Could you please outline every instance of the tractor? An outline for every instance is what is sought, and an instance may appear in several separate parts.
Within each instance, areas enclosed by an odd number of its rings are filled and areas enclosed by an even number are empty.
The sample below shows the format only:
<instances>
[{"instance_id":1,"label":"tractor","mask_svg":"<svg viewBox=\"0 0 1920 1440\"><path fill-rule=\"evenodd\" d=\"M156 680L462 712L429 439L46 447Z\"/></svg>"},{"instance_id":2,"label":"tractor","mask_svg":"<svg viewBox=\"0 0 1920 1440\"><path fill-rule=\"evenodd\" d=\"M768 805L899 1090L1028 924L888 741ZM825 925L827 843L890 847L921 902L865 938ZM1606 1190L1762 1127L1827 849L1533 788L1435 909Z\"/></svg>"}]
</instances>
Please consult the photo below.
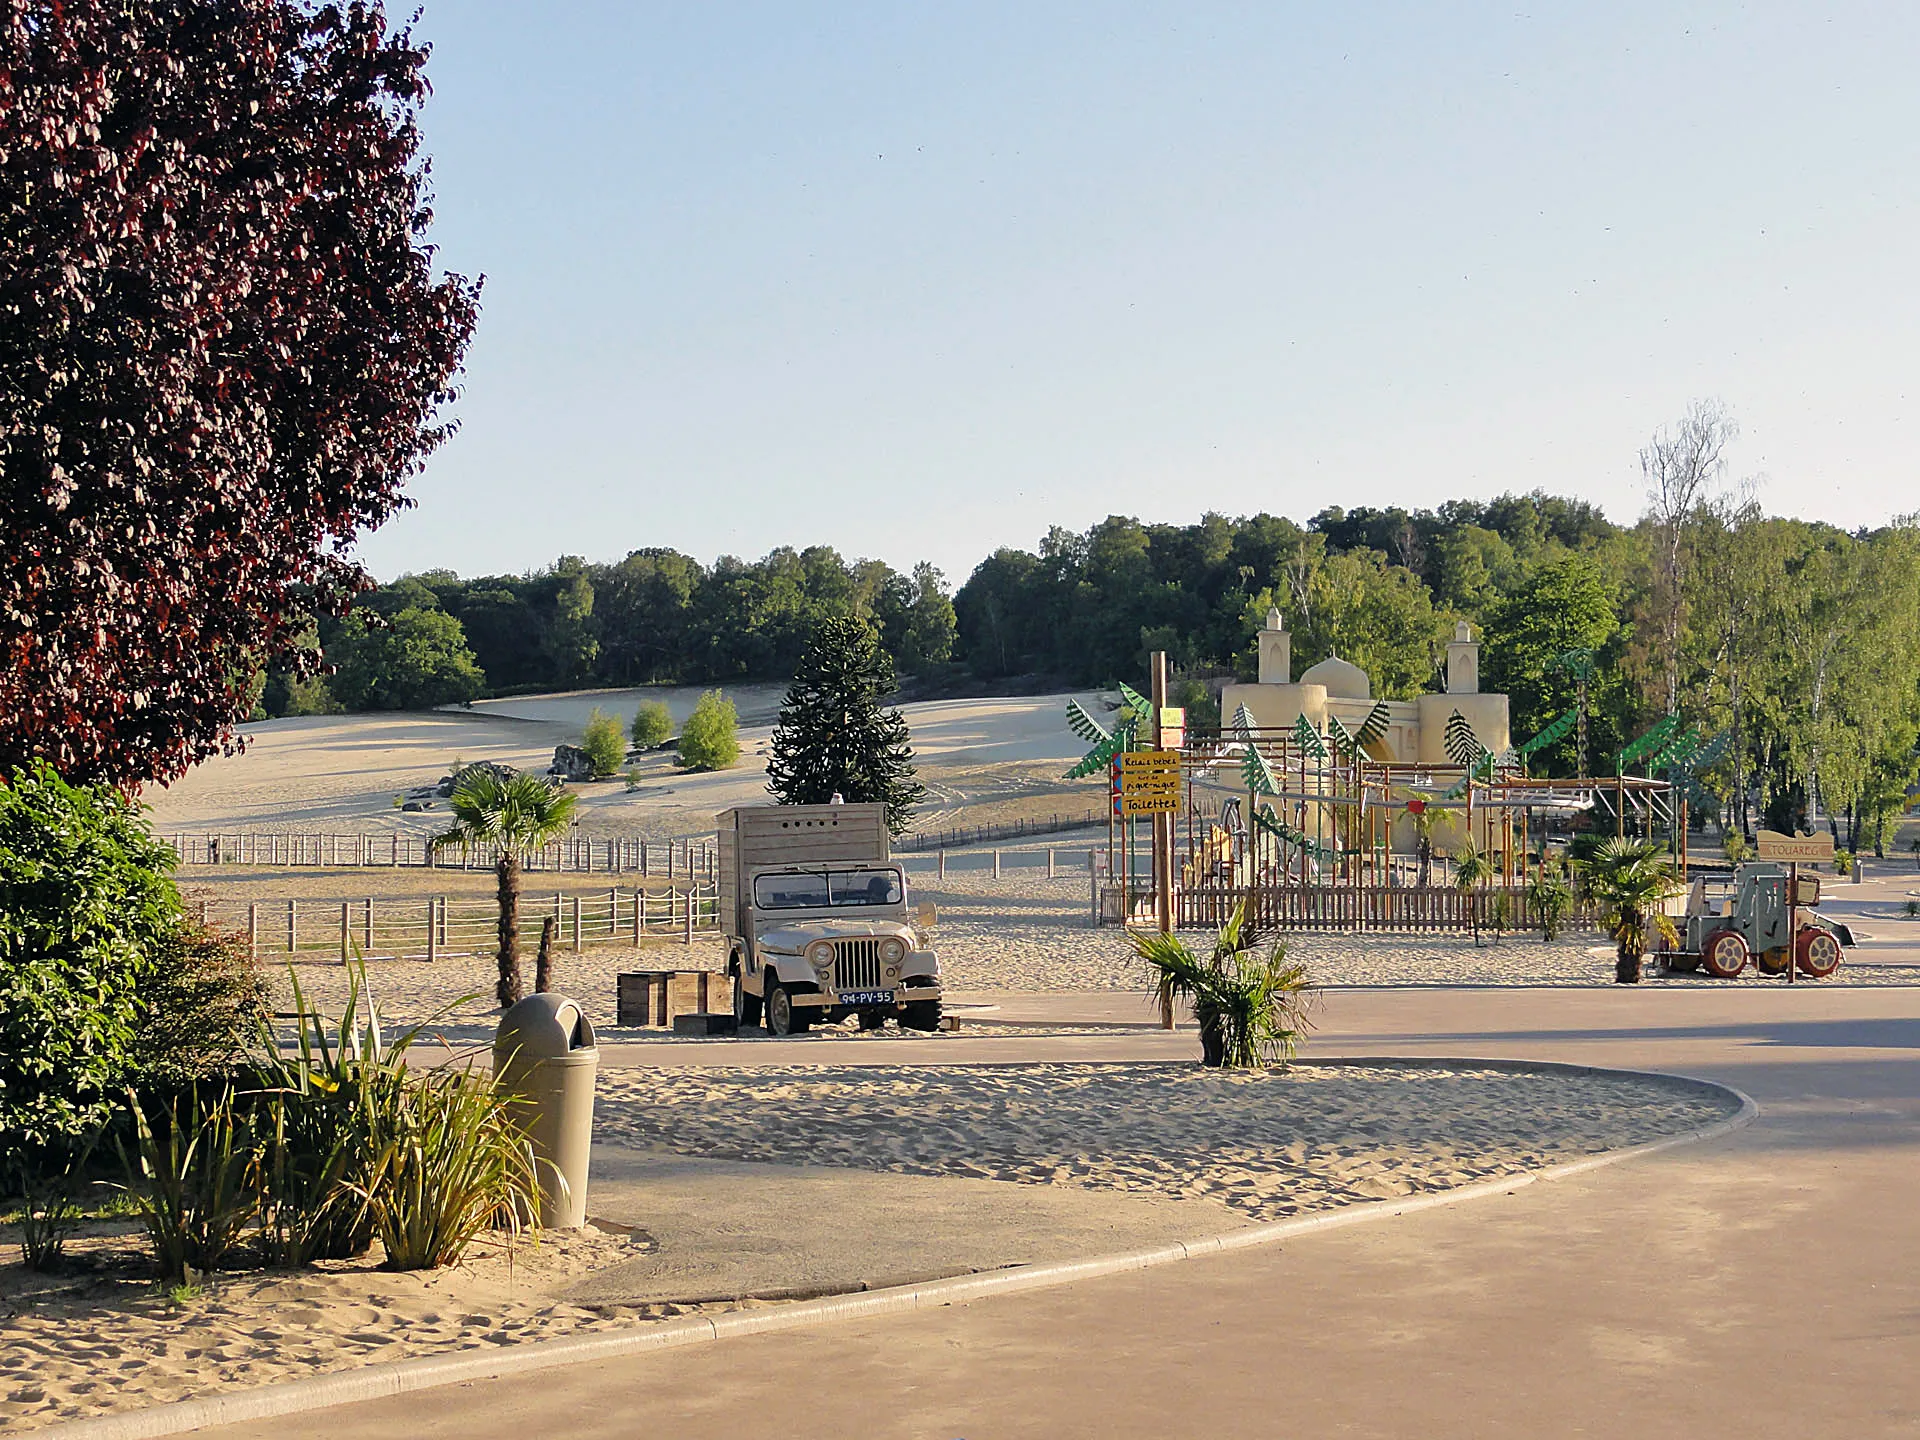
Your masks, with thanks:
<instances>
[{"instance_id":1,"label":"tractor","mask_svg":"<svg viewBox=\"0 0 1920 1440\"><path fill-rule=\"evenodd\" d=\"M1681 949L1655 956L1668 970L1703 970L1715 978L1732 979L1743 972L1751 959L1762 973L1780 976L1791 966L1812 979L1832 975L1841 962L1843 950L1856 944L1849 926L1814 912L1821 896L1818 875L1790 875L1788 866L1762 861L1739 865L1730 881L1696 878L1687 899ZM1797 929L1788 933L1797 913ZM1790 882L1798 891L1789 898Z\"/></svg>"}]
</instances>

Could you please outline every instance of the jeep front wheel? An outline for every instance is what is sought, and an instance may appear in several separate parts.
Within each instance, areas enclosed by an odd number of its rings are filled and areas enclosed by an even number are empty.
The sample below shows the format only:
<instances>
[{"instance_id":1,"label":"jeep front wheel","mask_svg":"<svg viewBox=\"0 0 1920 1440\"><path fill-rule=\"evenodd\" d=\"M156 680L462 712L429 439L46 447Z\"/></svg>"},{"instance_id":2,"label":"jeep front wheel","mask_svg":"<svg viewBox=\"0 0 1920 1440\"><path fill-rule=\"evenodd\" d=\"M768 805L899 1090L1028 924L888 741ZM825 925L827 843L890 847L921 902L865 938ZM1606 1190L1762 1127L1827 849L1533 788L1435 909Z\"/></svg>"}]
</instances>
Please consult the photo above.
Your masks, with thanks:
<instances>
[{"instance_id":1,"label":"jeep front wheel","mask_svg":"<svg viewBox=\"0 0 1920 1440\"><path fill-rule=\"evenodd\" d=\"M785 986L770 983L765 997L766 1027L769 1034L781 1037L807 1033L812 1019L793 1005L791 994Z\"/></svg>"}]
</instances>

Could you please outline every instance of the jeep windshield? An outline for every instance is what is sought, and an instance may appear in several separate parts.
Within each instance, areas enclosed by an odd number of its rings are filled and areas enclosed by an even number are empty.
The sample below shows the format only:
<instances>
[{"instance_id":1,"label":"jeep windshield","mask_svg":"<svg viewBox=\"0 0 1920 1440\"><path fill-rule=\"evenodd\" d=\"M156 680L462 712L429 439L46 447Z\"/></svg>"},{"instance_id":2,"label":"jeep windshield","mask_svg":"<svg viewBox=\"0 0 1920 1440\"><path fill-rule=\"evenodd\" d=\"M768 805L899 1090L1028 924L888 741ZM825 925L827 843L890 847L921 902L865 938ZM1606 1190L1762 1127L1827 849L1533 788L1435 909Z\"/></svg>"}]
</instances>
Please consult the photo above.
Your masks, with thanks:
<instances>
[{"instance_id":1,"label":"jeep windshield","mask_svg":"<svg viewBox=\"0 0 1920 1440\"><path fill-rule=\"evenodd\" d=\"M903 898L902 878L896 869L865 869L760 875L754 882L755 906L764 910L861 907L900 904Z\"/></svg>"}]
</instances>

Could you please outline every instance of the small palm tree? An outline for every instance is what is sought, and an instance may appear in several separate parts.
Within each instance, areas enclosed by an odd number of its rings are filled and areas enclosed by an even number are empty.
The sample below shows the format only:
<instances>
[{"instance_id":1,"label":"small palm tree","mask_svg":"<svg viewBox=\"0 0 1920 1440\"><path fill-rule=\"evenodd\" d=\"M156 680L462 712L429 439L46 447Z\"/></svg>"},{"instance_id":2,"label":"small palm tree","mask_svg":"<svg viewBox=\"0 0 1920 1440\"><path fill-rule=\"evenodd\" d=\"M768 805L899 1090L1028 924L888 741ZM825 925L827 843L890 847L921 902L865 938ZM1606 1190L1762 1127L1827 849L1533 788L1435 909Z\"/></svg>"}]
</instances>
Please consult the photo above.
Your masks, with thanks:
<instances>
[{"instance_id":1,"label":"small palm tree","mask_svg":"<svg viewBox=\"0 0 1920 1440\"><path fill-rule=\"evenodd\" d=\"M1490 856L1481 850L1470 839L1453 855L1455 866L1454 885L1465 894L1482 887L1494 877L1496 873ZM1480 909L1477 901L1469 904L1475 943L1477 947L1480 940Z\"/></svg>"},{"instance_id":2,"label":"small palm tree","mask_svg":"<svg viewBox=\"0 0 1920 1440\"><path fill-rule=\"evenodd\" d=\"M1556 939L1559 927L1571 912L1574 904L1574 896L1563 875L1559 860L1548 857L1542 859L1539 869L1529 882L1527 892L1529 904L1542 931L1543 942L1550 943Z\"/></svg>"},{"instance_id":3,"label":"small palm tree","mask_svg":"<svg viewBox=\"0 0 1920 1440\"><path fill-rule=\"evenodd\" d=\"M1439 827L1450 818L1451 812L1431 801L1416 799L1408 802L1407 813L1414 828L1416 843L1415 851L1418 865L1417 884L1423 888L1430 886L1432 861L1435 850L1435 840Z\"/></svg>"},{"instance_id":4,"label":"small palm tree","mask_svg":"<svg viewBox=\"0 0 1920 1440\"><path fill-rule=\"evenodd\" d=\"M523 853L556 839L569 828L578 797L531 775L517 774L507 779L496 772L475 768L456 787L449 801L454 823L429 842L434 851L453 845L495 847L498 908L498 979L496 998L503 1010L523 997L518 938L518 911Z\"/></svg>"},{"instance_id":5,"label":"small palm tree","mask_svg":"<svg viewBox=\"0 0 1920 1440\"><path fill-rule=\"evenodd\" d=\"M1284 945L1276 943L1264 957L1256 951L1257 939L1247 927L1247 907L1243 904L1217 933L1211 954L1202 959L1180 937L1152 932L1129 932L1129 939L1137 953L1157 972L1153 994L1165 1013L1176 998L1189 998L1202 1040L1203 1064L1211 1067L1259 1068L1277 1059L1283 1066L1296 1052L1310 1026L1309 1013L1315 993L1304 964L1286 962Z\"/></svg>"},{"instance_id":6,"label":"small palm tree","mask_svg":"<svg viewBox=\"0 0 1920 1440\"><path fill-rule=\"evenodd\" d=\"M1617 943L1616 983L1639 983L1648 929L1652 928L1669 944L1677 943L1678 931L1661 906L1682 888L1664 844L1646 839L1613 838L1601 845L1586 863L1584 877L1586 887L1608 918L1611 934Z\"/></svg>"}]
</instances>

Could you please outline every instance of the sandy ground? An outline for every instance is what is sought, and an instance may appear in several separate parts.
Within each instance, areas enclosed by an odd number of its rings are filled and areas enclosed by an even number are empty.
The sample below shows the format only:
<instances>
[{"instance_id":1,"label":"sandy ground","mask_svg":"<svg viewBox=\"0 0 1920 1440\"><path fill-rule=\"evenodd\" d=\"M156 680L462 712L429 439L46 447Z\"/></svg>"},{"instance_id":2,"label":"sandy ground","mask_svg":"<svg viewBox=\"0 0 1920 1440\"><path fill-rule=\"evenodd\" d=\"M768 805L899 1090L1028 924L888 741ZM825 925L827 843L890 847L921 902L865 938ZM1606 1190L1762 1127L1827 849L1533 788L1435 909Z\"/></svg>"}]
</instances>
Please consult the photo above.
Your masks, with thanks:
<instances>
[{"instance_id":1,"label":"sandy ground","mask_svg":"<svg viewBox=\"0 0 1920 1440\"><path fill-rule=\"evenodd\" d=\"M698 690L630 691L528 697L433 712L290 718L242 727L243 754L205 761L171 786L144 794L159 832L241 831L429 834L446 824L443 810L404 815L393 806L394 796L435 783L459 761L489 760L543 771L557 744L577 742L586 717L596 705L629 721L640 699L658 692L681 718L698 696ZM1065 727L1064 695L922 702L904 706L929 797L916 819L919 828L938 829L955 823L992 824L1062 812L1081 813L1102 803L1099 782L1064 782L1059 777L1087 748ZM681 772L669 754L652 754L635 763L637 789L617 780L576 785L582 833L662 839L711 836L713 815L729 806L765 802L767 751L782 692L779 687L752 686L729 692L741 707L742 764L729 771L700 775ZM1084 694L1078 698L1099 714L1110 701Z\"/></svg>"},{"instance_id":2,"label":"sandy ground","mask_svg":"<svg viewBox=\"0 0 1920 1440\"><path fill-rule=\"evenodd\" d=\"M308 1273L242 1272L215 1276L178 1303L159 1287L129 1224L94 1227L119 1232L79 1239L63 1272L44 1276L22 1269L11 1236L0 1230L0 1430L28 1429L105 1412L446 1350L494 1346L613 1328L688 1312L678 1305L582 1306L559 1297L583 1278L629 1262L647 1250L646 1237L599 1231L551 1232L519 1242L510 1258L504 1245L485 1241L456 1269L395 1274L378 1269L378 1248L364 1260L326 1263Z\"/></svg>"},{"instance_id":3,"label":"sandy ground","mask_svg":"<svg viewBox=\"0 0 1920 1440\"><path fill-rule=\"evenodd\" d=\"M1443 1189L1697 1128L1730 1112L1699 1095L1636 1079L1391 1066L1296 1067L1289 1071L1221 1072L1188 1065L1075 1063L968 1067L619 1070L603 1077L596 1122L605 1140L722 1159L762 1160L1144 1193L1217 1202L1258 1221L1330 1206Z\"/></svg>"},{"instance_id":4,"label":"sandy ground","mask_svg":"<svg viewBox=\"0 0 1920 1440\"><path fill-rule=\"evenodd\" d=\"M1182 1202L1163 1212L1173 1239L1338 1205L1443 1189L1697 1128L1727 1113L1715 1099L1632 1079L1408 1066L1328 1067L1241 1075L1153 1062L940 1068L622 1070L603 1077L596 1129L605 1143L712 1158L785 1166L881 1172L1108 1192ZM652 1243L645 1235L587 1232L524 1245L513 1259L488 1253L453 1271L395 1276L358 1261L310 1273L221 1276L179 1305L156 1291L125 1239L88 1241L66 1276L31 1276L0 1251L0 1423L11 1429L386 1360L630 1325L684 1311L682 1306L569 1300L596 1274L630 1269Z\"/></svg>"}]
</instances>

